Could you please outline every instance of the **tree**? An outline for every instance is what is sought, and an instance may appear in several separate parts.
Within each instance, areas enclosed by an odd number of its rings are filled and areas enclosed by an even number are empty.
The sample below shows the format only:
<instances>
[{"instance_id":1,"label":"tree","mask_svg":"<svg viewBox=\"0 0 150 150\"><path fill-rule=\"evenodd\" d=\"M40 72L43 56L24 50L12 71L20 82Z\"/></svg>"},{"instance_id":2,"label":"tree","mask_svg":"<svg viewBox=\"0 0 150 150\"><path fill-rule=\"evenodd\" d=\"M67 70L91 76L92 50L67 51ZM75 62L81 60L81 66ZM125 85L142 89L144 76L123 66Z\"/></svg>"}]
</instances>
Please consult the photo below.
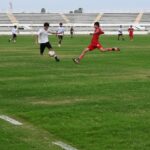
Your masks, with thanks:
<instances>
[{"instance_id":1,"label":"tree","mask_svg":"<svg viewBox=\"0 0 150 150\"><path fill-rule=\"evenodd\" d=\"M77 10L81 13L83 13L83 8L80 8Z\"/></svg>"},{"instance_id":2,"label":"tree","mask_svg":"<svg viewBox=\"0 0 150 150\"><path fill-rule=\"evenodd\" d=\"M71 14L73 14L73 11L68 12Z\"/></svg>"},{"instance_id":3,"label":"tree","mask_svg":"<svg viewBox=\"0 0 150 150\"><path fill-rule=\"evenodd\" d=\"M41 11L41 13L46 13L46 9L44 8L42 8Z\"/></svg>"},{"instance_id":4,"label":"tree","mask_svg":"<svg viewBox=\"0 0 150 150\"><path fill-rule=\"evenodd\" d=\"M74 13L83 13L83 8L79 8L76 10L74 10Z\"/></svg>"}]
</instances>

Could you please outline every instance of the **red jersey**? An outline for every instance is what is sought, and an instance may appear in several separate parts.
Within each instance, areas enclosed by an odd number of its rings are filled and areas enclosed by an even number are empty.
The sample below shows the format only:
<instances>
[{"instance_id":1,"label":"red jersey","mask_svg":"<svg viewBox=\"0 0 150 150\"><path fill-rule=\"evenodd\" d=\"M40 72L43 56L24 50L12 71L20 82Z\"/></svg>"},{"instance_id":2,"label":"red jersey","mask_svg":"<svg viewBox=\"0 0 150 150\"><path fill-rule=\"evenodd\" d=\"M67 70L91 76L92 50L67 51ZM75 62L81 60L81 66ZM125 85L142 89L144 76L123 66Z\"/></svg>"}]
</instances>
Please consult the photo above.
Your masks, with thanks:
<instances>
[{"instance_id":1,"label":"red jersey","mask_svg":"<svg viewBox=\"0 0 150 150\"><path fill-rule=\"evenodd\" d=\"M133 35L134 29L131 27L128 29L129 35Z\"/></svg>"},{"instance_id":2,"label":"red jersey","mask_svg":"<svg viewBox=\"0 0 150 150\"><path fill-rule=\"evenodd\" d=\"M97 30L96 28L91 41L92 44L96 44L99 43L99 36L105 33L99 28L97 28Z\"/></svg>"}]
</instances>

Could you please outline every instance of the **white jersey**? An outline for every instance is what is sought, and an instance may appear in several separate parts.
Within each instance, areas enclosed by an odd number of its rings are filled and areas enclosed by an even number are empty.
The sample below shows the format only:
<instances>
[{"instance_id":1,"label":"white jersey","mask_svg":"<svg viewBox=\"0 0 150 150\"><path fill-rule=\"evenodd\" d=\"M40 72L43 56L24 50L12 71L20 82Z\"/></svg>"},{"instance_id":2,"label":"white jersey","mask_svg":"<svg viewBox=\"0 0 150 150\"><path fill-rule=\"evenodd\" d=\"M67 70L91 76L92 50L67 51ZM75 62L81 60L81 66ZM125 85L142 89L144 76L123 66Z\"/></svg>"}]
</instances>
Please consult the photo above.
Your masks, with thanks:
<instances>
[{"instance_id":1,"label":"white jersey","mask_svg":"<svg viewBox=\"0 0 150 150\"><path fill-rule=\"evenodd\" d=\"M49 41L48 37L49 33L48 32L50 31L47 31L43 28L39 30L37 34L38 36L38 42L39 44L43 43L47 43Z\"/></svg>"},{"instance_id":2,"label":"white jersey","mask_svg":"<svg viewBox=\"0 0 150 150\"><path fill-rule=\"evenodd\" d=\"M64 35L64 31L65 31L64 27L58 27L57 34L58 35L62 35L63 36Z\"/></svg>"},{"instance_id":3,"label":"white jersey","mask_svg":"<svg viewBox=\"0 0 150 150\"><path fill-rule=\"evenodd\" d=\"M17 36L18 30L17 28L16 28L12 28L12 34L16 34Z\"/></svg>"},{"instance_id":4,"label":"white jersey","mask_svg":"<svg viewBox=\"0 0 150 150\"><path fill-rule=\"evenodd\" d=\"M123 29L121 28L118 29L118 34L123 34Z\"/></svg>"}]
</instances>

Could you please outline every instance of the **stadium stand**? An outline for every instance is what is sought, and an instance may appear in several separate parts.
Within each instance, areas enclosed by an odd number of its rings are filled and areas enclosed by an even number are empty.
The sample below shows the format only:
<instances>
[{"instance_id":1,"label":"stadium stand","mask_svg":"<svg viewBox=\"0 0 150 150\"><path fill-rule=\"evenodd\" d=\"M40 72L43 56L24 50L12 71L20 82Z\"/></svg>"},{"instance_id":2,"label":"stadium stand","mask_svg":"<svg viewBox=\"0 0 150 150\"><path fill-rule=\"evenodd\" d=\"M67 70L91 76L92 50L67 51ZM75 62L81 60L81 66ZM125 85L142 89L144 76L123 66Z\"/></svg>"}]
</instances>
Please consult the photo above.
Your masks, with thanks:
<instances>
[{"instance_id":1,"label":"stadium stand","mask_svg":"<svg viewBox=\"0 0 150 150\"><path fill-rule=\"evenodd\" d=\"M0 24L11 24L11 22L6 13L0 13Z\"/></svg>"},{"instance_id":2,"label":"stadium stand","mask_svg":"<svg viewBox=\"0 0 150 150\"><path fill-rule=\"evenodd\" d=\"M88 24L93 23L94 19L97 17L98 13L85 13L81 14L65 14L65 16L69 19L71 23L74 23L79 24L77 23L82 24Z\"/></svg>"},{"instance_id":3,"label":"stadium stand","mask_svg":"<svg viewBox=\"0 0 150 150\"><path fill-rule=\"evenodd\" d=\"M65 21L59 13L47 13L43 14L39 13L14 13L14 15L20 24L43 24L43 22L47 22L48 20L51 24L55 24L61 22L65 22Z\"/></svg>"},{"instance_id":4,"label":"stadium stand","mask_svg":"<svg viewBox=\"0 0 150 150\"><path fill-rule=\"evenodd\" d=\"M146 28L149 32L150 30L150 13L143 13L143 15L141 19L140 23L144 25L142 26L146 26Z\"/></svg>"},{"instance_id":5,"label":"stadium stand","mask_svg":"<svg viewBox=\"0 0 150 150\"><path fill-rule=\"evenodd\" d=\"M147 24L150 23L150 13L144 13L141 20L141 23Z\"/></svg>"},{"instance_id":6,"label":"stadium stand","mask_svg":"<svg viewBox=\"0 0 150 150\"><path fill-rule=\"evenodd\" d=\"M103 15L100 21L101 21L101 24L126 24L127 23L132 24L135 20L136 16L137 18L138 13L107 13L103 14Z\"/></svg>"},{"instance_id":7,"label":"stadium stand","mask_svg":"<svg viewBox=\"0 0 150 150\"><path fill-rule=\"evenodd\" d=\"M48 22L51 24L52 30L56 30L60 22L64 23L66 34L69 34L69 30L71 26L74 26L75 32L77 34L86 34L93 31L93 22L98 21L100 21L103 30L110 34L110 33L117 34L117 32L119 25L123 25L123 29L127 32L129 25L137 24L141 24L139 25L146 27L147 30L150 30L150 13L72 13L68 13L63 14L55 13L43 13L45 14L39 13L12 13L14 14L8 13L0 13L0 34L9 33L11 28L14 24L18 25L20 29L22 29L20 33L23 34L33 34L42 26L44 22ZM138 33L149 33L145 31L140 31L139 27L135 30L139 30Z\"/></svg>"}]
</instances>

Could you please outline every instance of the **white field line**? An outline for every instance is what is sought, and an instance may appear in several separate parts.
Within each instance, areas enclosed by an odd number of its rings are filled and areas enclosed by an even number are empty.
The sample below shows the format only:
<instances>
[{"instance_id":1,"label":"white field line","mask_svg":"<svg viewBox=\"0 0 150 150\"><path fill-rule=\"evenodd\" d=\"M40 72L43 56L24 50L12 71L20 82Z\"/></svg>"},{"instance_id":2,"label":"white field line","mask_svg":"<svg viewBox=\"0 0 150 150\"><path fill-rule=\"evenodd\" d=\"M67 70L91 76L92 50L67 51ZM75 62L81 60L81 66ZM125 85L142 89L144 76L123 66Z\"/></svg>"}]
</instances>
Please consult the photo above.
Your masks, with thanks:
<instances>
[{"instance_id":1,"label":"white field line","mask_svg":"<svg viewBox=\"0 0 150 150\"><path fill-rule=\"evenodd\" d=\"M16 120L14 120L14 119L9 117L5 115L0 115L0 119L2 119L14 125L19 125L17 126L22 125L22 123Z\"/></svg>"},{"instance_id":2,"label":"white field line","mask_svg":"<svg viewBox=\"0 0 150 150\"><path fill-rule=\"evenodd\" d=\"M58 146L65 150L77 150L77 149L67 144L60 141L55 141L57 142L52 142L53 144Z\"/></svg>"}]
</instances>

